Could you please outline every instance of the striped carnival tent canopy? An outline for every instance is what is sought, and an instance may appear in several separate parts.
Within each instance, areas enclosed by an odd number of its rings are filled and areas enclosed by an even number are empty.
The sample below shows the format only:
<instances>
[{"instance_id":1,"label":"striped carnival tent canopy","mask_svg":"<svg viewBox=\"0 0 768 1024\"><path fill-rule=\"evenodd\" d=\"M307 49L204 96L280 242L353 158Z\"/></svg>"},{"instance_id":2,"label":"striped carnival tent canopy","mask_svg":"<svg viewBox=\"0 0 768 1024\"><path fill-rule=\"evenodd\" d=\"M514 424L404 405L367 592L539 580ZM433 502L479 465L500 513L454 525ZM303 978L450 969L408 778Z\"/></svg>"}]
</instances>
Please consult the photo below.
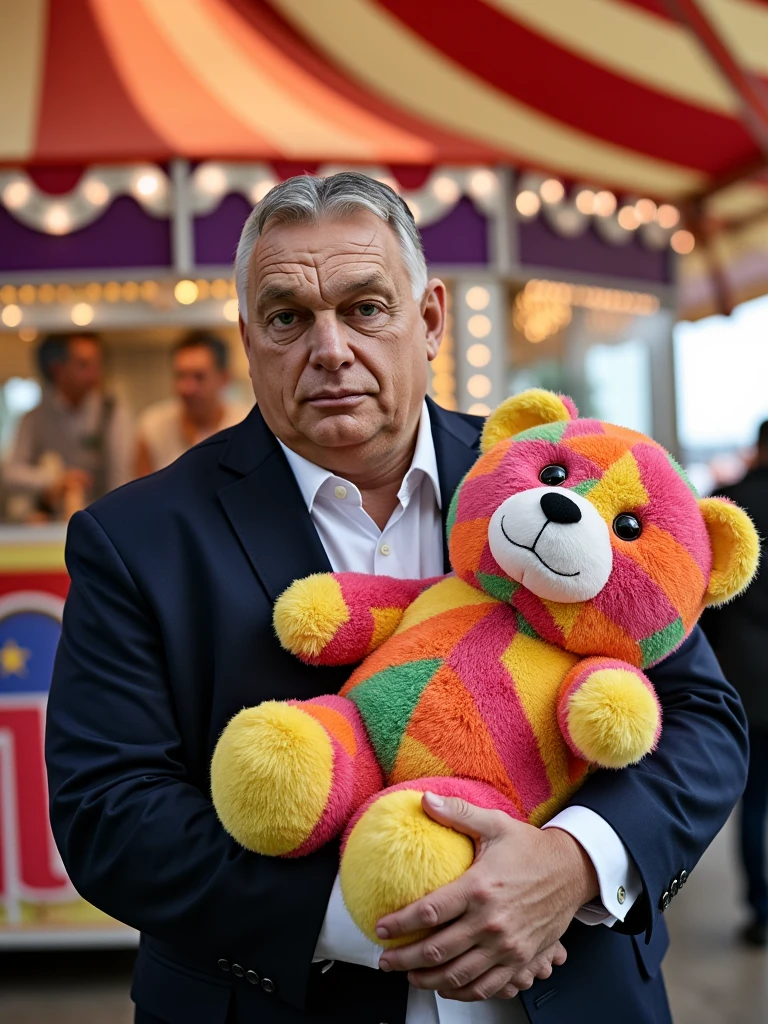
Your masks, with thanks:
<instances>
[{"instance_id":1,"label":"striped carnival tent canopy","mask_svg":"<svg viewBox=\"0 0 768 1024\"><path fill-rule=\"evenodd\" d=\"M558 176L568 188L590 185L678 206L700 244L683 263L695 307L696 282L705 270L740 299L768 288L768 0L147 0L0 0L0 164L43 175L43 168L171 160L269 161L287 171L327 164L431 167L440 164L503 164Z\"/></svg>"}]
</instances>

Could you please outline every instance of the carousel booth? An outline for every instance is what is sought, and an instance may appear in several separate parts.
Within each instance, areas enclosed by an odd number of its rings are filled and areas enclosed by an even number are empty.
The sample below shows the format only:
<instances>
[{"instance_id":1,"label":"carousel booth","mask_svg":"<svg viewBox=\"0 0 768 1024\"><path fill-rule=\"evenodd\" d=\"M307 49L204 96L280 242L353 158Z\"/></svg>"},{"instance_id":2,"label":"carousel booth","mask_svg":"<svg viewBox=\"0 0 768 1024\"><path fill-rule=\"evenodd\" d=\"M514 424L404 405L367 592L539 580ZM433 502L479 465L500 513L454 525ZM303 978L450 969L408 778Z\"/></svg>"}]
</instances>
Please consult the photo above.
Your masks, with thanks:
<instances>
[{"instance_id":1,"label":"carousel booth","mask_svg":"<svg viewBox=\"0 0 768 1024\"><path fill-rule=\"evenodd\" d=\"M765 290L768 267L760 250L768 197L761 179L768 125L754 81L768 72L768 8L747 1L667 4L658 0L466 0L454 5L428 0L50 0L0 0L0 398L0 442L8 446L18 418L40 396L33 359L36 342L49 331L96 330L104 339L109 386L139 411L170 392L169 346L192 326L214 329L232 344L235 391L249 395L231 266L240 229L251 208L281 179L306 171L325 175L351 166L388 183L404 197L420 229L431 271L450 286L449 330L431 372L431 395L445 407L484 414L510 393L537 384L570 393L584 412L650 432L676 450L672 333L675 316L707 314ZM133 934L79 899L63 872L48 830L42 746L44 711L67 582L63 556L64 524L30 527L14 523L13 495L4 494L6 525L0 528L0 943L6 946L133 942Z\"/></svg>"}]
</instances>

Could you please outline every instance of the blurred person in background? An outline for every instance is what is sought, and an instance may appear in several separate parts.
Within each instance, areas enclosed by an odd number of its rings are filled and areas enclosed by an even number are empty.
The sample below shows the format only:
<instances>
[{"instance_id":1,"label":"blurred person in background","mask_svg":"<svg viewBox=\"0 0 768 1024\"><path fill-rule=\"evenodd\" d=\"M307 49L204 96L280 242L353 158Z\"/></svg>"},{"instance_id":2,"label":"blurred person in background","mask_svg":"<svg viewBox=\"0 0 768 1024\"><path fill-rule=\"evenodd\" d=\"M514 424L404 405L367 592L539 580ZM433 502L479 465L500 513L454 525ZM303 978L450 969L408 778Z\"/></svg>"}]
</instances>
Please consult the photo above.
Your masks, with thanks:
<instances>
[{"instance_id":1,"label":"blurred person in background","mask_svg":"<svg viewBox=\"0 0 768 1024\"><path fill-rule=\"evenodd\" d=\"M234 426L245 418L250 410L250 405L224 398L224 390L230 381L227 344L213 333L200 331L190 333L175 345L172 353L175 397L150 406L139 419L136 476L142 476L168 466L187 450L220 430Z\"/></svg>"},{"instance_id":2,"label":"blurred person in background","mask_svg":"<svg viewBox=\"0 0 768 1024\"><path fill-rule=\"evenodd\" d=\"M104 387L102 342L98 335L85 332L51 335L44 339L37 351L38 368L43 382L43 394L39 405L24 416L20 423L10 457L5 467L5 483L10 491L25 494L32 499L31 519L65 519L75 511L131 479L135 457L133 423L127 407Z\"/></svg>"},{"instance_id":3,"label":"blurred person in background","mask_svg":"<svg viewBox=\"0 0 768 1024\"><path fill-rule=\"evenodd\" d=\"M768 944L768 876L766 858L766 820L768 816L768 689L765 665L765 653L768 646L768 568L764 567L747 591L725 606L705 611L702 623L726 676L739 691L746 711L749 725L750 754L747 784L742 803L740 827L741 856L747 884L746 898L753 917L743 930L742 937L747 944L764 947ZM768 538L768 420L760 425L754 467L737 483L718 489L716 493L737 503L750 514L761 538Z\"/></svg>"}]
</instances>

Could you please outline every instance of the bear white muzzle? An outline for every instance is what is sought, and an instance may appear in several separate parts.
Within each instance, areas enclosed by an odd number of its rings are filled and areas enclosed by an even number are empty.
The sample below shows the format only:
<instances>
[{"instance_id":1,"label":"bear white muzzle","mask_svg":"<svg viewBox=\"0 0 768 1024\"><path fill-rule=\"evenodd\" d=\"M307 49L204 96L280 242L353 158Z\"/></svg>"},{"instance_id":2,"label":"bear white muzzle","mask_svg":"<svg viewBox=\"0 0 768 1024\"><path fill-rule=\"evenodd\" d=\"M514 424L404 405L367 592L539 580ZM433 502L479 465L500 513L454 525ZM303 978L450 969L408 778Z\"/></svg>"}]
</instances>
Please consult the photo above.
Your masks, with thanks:
<instances>
[{"instance_id":1,"label":"bear white muzzle","mask_svg":"<svg viewBox=\"0 0 768 1024\"><path fill-rule=\"evenodd\" d=\"M542 599L563 603L573 603L592 599L604 588L611 574L613 560L609 528L592 504L578 493L559 487L540 487L511 496L502 503L491 518L488 534L491 554L506 574Z\"/></svg>"}]
</instances>

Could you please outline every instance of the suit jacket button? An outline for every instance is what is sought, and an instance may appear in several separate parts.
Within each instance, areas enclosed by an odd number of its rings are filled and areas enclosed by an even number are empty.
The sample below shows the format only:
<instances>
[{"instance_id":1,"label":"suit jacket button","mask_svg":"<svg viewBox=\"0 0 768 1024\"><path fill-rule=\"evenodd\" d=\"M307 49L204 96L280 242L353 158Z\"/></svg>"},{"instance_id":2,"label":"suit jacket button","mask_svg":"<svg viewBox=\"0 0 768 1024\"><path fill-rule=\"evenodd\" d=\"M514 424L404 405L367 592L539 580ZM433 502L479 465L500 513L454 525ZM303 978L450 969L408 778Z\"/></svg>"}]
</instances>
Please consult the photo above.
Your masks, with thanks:
<instances>
[{"instance_id":1,"label":"suit jacket button","mask_svg":"<svg viewBox=\"0 0 768 1024\"><path fill-rule=\"evenodd\" d=\"M679 889L679 883L678 879L673 879L670 885L670 893L673 898L678 893Z\"/></svg>"},{"instance_id":2,"label":"suit jacket button","mask_svg":"<svg viewBox=\"0 0 768 1024\"><path fill-rule=\"evenodd\" d=\"M260 977L256 972L252 970L248 970L246 973L246 978L248 982L254 985L258 985L260 981Z\"/></svg>"},{"instance_id":3,"label":"suit jacket button","mask_svg":"<svg viewBox=\"0 0 768 1024\"><path fill-rule=\"evenodd\" d=\"M688 872L685 870L681 870L679 878L679 883L682 887L686 882L688 878Z\"/></svg>"},{"instance_id":4,"label":"suit jacket button","mask_svg":"<svg viewBox=\"0 0 768 1024\"><path fill-rule=\"evenodd\" d=\"M243 978L245 973L244 969L241 965L237 964L233 964L231 970L234 975L239 978Z\"/></svg>"},{"instance_id":5,"label":"suit jacket button","mask_svg":"<svg viewBox=\"0 0 768 1024\"><path fill-rule=\"evenodd\" d=\"M268 994L273 994L276 990L276 984L270 979L266 977L261 979L261 987L264 992Z\"/></svg>"},{"instance_id":6,"label":"suit jacket button","mask_svg":"<svg viewBox=\"0 0 768 1024\"><path fill-rule=\"evenodd\" d=\"M669 907L671 900L670 893L667 891L665 891L661 898L659 906L662 913Z\"/></svg>"},{"instance_id":7,"label":"suit jacket button","mask_svg":"<svg viewBox=\"0 0 768 1024\"><path fill-rule=\"evenodd\" d=\"M230 970L230 966L229 962L225 959L218 959L217 965L221 971L227 972Z\"/></svg>"}]
</instances>

